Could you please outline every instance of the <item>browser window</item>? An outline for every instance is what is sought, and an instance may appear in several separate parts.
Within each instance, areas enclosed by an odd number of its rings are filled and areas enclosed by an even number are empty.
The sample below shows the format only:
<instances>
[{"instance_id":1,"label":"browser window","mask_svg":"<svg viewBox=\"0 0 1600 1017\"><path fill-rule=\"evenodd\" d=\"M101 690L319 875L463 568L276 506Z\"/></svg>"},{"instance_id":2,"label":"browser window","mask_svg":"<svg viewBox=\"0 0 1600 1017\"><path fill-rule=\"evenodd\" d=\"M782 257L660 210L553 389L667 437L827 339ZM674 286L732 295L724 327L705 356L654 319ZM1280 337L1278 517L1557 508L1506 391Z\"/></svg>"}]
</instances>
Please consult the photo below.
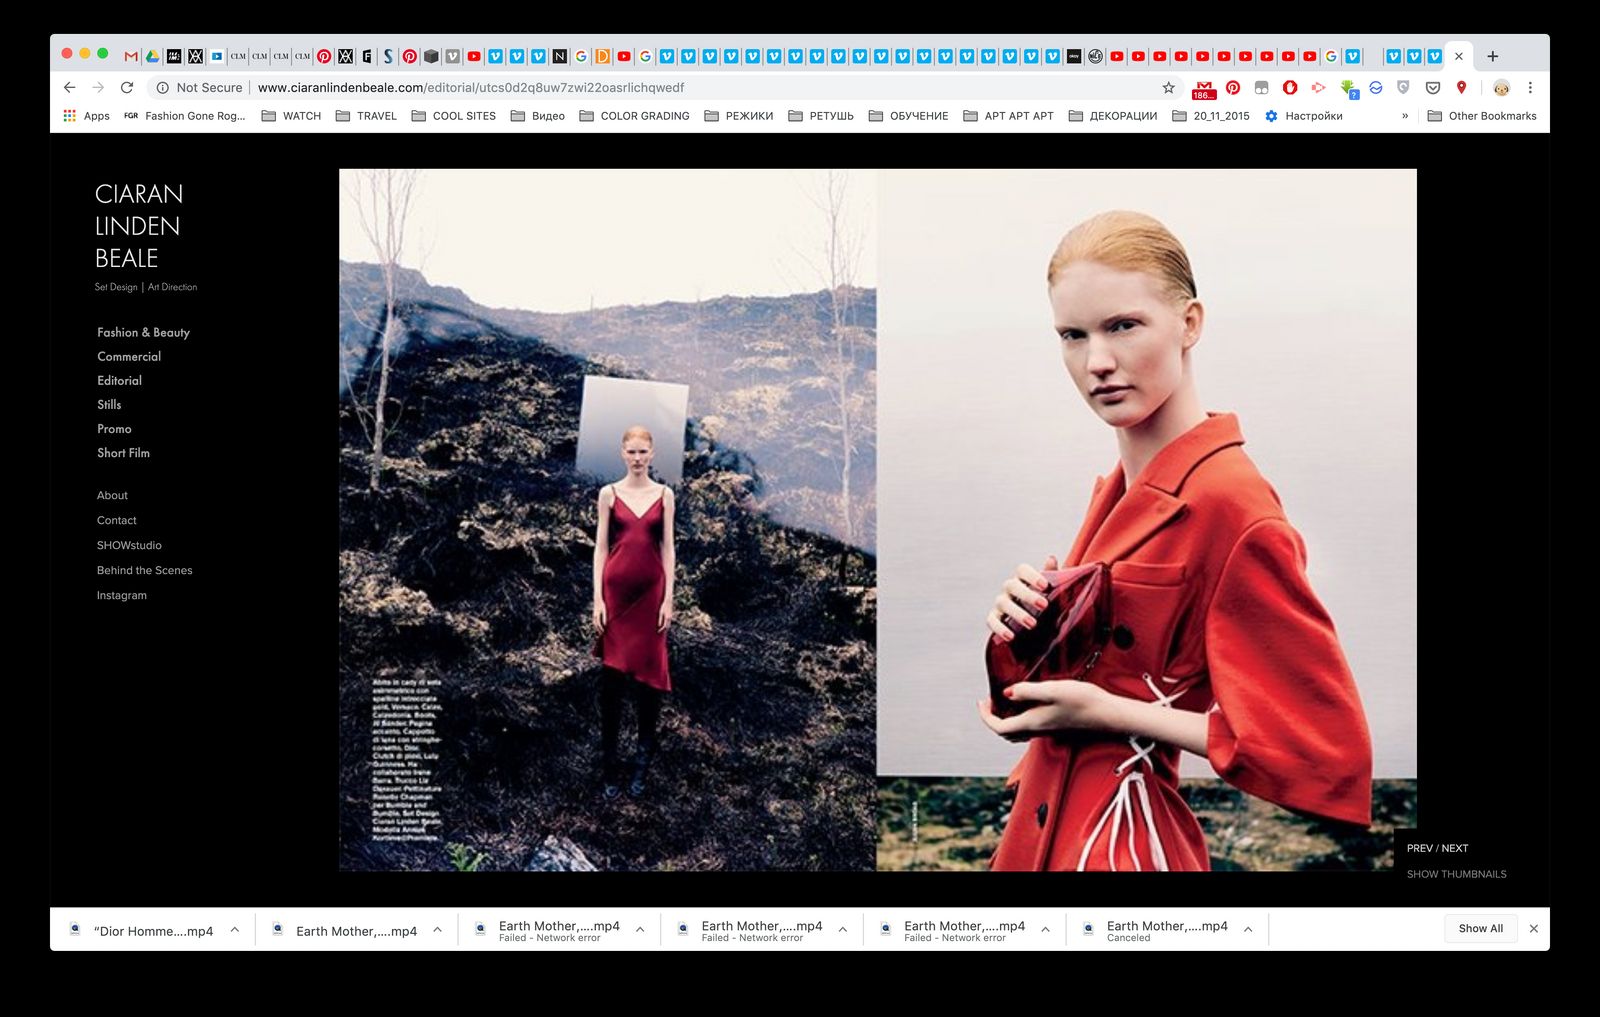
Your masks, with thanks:
<instances>
[{"instance_id":1,"label":"browser window","mask_svg":"<svg viewBox=\"0 0 1600 1017\"><path fill-rule=\"evenodd\" d=\"M1305 34L743 35L621 32L584 34L49 36L49 939L51 951L810 951L1549 950L1549 523L1550 36ZM1485 581L1480 548L1490 534L1523 549L1511 574Z\"/></svg>"}]
</instances>

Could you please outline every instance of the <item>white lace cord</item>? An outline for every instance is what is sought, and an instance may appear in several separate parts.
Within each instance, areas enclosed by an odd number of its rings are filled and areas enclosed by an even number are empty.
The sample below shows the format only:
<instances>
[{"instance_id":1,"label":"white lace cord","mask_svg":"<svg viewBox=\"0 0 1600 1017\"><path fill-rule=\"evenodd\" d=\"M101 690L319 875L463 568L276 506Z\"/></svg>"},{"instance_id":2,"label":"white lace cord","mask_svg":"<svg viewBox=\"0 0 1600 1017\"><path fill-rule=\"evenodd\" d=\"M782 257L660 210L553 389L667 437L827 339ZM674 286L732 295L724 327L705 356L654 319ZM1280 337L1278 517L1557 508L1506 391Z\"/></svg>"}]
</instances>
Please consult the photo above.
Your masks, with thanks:
<instances>
[{"instance_id":1,"label":"white lace cord","mask_svg":"<svg viewBox=\"0 0 1600 1017\"><path fill-rule=\"evenodd\" d=\"M1134 840L1135 819L1131 790L1137 790L1156 871L1170 871L1156 827L1143 772L1135 768L1124 777L1085 845L1076 870L1084 871L1090 853L1108 819L1111 823L1108 860L1111 871L1115 871L1115 848L1125 815L1128 823L1127 844L1136 871L1143 871ZM1128 740L1135 752L1115 768L1114 772L1119 774L1141 762L1153 772L1148 756L1159 744L1153 739L1143 745L1136 736L1130 735ZM1164 695L1146 672L1142 678L1154 696L1156 705L1166 708L1186 690L1176 690L1170 695ZM1173 682L1177 680L1163 676L1164 681Z\"/></svg>"}]
</instances>

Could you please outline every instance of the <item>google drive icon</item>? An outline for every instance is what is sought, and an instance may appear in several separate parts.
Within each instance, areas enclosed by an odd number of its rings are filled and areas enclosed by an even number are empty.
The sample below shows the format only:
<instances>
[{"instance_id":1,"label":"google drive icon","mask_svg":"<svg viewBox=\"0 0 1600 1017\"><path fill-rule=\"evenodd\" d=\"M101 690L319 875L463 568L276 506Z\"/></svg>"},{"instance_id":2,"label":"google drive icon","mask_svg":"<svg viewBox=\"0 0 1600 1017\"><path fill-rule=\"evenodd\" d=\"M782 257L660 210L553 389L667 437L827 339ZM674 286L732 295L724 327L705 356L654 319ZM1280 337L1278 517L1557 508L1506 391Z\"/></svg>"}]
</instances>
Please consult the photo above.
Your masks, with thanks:
<instances>
[{"instance_id":1,"label":"google drive icon","mask_svg":"<svg viewBox=\"0 0 1600 1017\"><path fill-rule=\"evenodd\" d=\"M161 61L161 55L156 49L150 49L145 56L145 62L159 64Z\"/></svg>"}]
</instances>

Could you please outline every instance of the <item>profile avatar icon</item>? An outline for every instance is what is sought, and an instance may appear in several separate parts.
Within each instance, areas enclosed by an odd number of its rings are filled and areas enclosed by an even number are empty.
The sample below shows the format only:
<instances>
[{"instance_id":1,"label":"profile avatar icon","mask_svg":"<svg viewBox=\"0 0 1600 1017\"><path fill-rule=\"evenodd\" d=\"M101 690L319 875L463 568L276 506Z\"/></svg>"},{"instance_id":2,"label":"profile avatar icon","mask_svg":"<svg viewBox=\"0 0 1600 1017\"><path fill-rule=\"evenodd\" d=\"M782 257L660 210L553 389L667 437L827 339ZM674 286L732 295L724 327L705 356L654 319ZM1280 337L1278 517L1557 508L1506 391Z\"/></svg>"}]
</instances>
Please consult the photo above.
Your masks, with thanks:
<instances>
[{"instance_id":1,"label":"profile avatar icon","mask_svg":"<svg viewBox=\"0 0 1600 1017\"><path fill-rule=\"evenodd\" d=\"M1509 80L1504 79L1498 79L1494 84L1493 88L1496 95L1503 97L1509 94L1510 88Z\"/></svg>"}]
</instances>

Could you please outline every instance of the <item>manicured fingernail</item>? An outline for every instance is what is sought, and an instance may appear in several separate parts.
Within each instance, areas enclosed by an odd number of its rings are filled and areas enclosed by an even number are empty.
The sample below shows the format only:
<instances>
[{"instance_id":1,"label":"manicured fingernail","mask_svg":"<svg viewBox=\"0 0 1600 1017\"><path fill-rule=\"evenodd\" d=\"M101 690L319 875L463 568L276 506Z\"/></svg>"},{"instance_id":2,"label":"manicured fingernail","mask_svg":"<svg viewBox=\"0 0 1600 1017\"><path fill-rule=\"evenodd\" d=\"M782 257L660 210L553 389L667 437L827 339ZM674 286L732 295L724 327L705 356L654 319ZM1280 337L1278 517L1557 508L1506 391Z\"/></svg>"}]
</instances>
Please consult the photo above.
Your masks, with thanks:
<instances>
[{"instance_id":1,"label":"manicured fingernail","mask_svg":"<svg viewBox=\"0 0 1600 1017\"><path fill-rule=\"evenodd\" d=\"M1010 687L1006 687L1003 691L1003 695L1007 698L1014 698L1014 690Z\"/></svg>"},{"instance_id":2,"label":"manicured fingernail","mask_svg":"<svg viewBox=\"0 0 1600 1017\"><path fill-rule=\"evenodd\" d=\"M1048 604L1048 600L1044 598L1036 598L1034 606L1041 609L1045 608Z\"/></svg>"},{"instance_id":3,"label":"manicured fingernail","mask_svg":"<svg viewBox=\"0 0 1600 1017\"><path fill-rule=\"evenodd\" d=\"M1032 617L1023 619L1023 624L1030 630L1036 627L1037 623Z\"/></svg>"}]
</instances>

